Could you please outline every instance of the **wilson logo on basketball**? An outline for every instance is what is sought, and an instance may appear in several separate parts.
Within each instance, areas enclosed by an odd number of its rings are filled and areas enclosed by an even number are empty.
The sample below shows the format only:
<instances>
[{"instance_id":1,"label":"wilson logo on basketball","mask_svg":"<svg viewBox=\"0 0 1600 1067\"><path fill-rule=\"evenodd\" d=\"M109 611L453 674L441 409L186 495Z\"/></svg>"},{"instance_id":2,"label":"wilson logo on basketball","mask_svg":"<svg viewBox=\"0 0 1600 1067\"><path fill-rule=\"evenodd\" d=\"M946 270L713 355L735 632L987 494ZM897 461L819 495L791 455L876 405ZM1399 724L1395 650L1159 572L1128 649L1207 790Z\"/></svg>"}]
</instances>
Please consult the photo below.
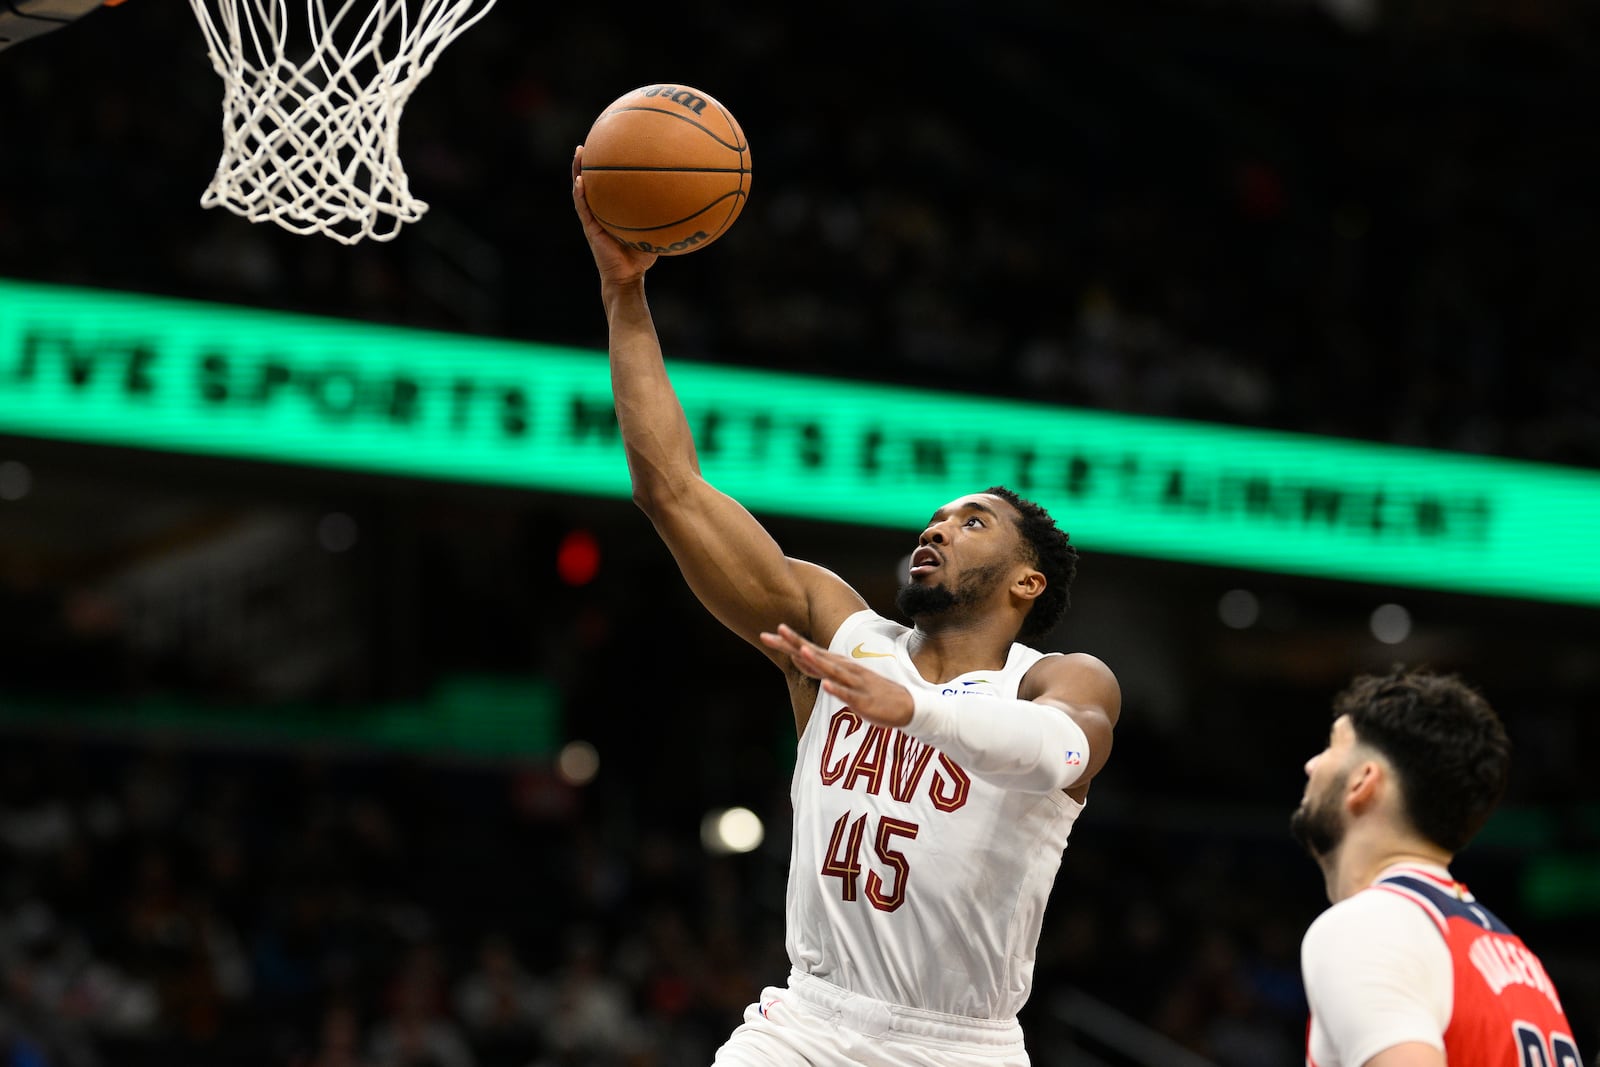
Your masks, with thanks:
<instances>
[{"instance_id":1,"label":"wilson logo on basketball","mask_svg":"<svg viewBox=\"0 0 1600 1067\"><path fill-rule=\"evenodd\" d=\"M691 90L669 85L649 86L640 91L642 96L651 97L660 96L691 111L697 115L703 114L707 102L704 97Z\"/></svg>"},{"instance_id":2,"label":"wilson logo on basketball","mask_svg":"<svg viewBox=\"0 0 1600 1067\"><path fill-rule=\"evenodd\" d=\"M689 249L709 238L703 229L684 239L665 246L654 245L645 240L635 241L623 241L623 243L642 252L664 254L678 253Z\"/></svg>"}]
</instances>

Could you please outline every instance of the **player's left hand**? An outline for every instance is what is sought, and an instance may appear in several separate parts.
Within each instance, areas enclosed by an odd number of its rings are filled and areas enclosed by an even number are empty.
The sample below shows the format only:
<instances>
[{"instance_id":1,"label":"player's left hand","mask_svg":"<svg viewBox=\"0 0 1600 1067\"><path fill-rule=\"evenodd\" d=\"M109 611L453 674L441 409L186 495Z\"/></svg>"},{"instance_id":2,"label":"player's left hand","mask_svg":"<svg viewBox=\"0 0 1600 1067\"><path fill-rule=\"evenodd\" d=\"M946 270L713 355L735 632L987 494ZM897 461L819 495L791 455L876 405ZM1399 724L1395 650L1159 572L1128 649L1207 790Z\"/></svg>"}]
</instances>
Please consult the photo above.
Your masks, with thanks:
<instances>
[{"instance_id":1,"label":"player's left hand","mask_svg":"<svg viewBox=\"0 0 1600 1067\"><path fill-rule=\"evenodd\" d=\"M842 701L865 719L876 724L893 727L903 726L911 719L913 708L912 694L903 686L847 658L831 652L804 637L786 624L780 624L776 632L761 632L761 639L768 647L786 653L801 672L820 681L824 690Z\"/></svg>"}]
</instances>

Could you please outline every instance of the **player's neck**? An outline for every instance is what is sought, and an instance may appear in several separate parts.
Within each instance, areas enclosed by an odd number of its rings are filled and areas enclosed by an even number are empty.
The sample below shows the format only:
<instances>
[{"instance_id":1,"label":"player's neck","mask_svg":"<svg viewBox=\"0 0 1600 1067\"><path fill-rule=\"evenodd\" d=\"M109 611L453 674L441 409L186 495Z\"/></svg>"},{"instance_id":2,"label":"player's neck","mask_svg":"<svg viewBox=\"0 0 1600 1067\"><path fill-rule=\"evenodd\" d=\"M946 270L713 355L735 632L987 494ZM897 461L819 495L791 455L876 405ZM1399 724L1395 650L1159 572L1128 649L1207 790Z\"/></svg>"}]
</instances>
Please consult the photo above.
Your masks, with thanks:
<instances>
[{"instance_id":1,"label":"player's neck","mask_svg":"<svg viewBox=\"0 0 1600 1067\"><path fill-rule=\"evenodd\" d=\"M1330 900L1338 902L1372 885L1383 871L1398 864L1411 863L1447 867L1452 857L1449 852L1411 834L1380 831L1361 833L1353 826L1330 866L1324 868Z\"/></svg>"},{"instance_id":2,"label":"player's neck","mask_svg":"<svg viewBox=\"0 0 1600 1067\"><path fill-rule=\"evenodd\" d=\"M919 674L929 682L943 682L975 670L999 670L1005 666L1013 640L1009 631L990 620L968 618L960 619L918 620L908 648Z\"/></svg>"}]
</instances>

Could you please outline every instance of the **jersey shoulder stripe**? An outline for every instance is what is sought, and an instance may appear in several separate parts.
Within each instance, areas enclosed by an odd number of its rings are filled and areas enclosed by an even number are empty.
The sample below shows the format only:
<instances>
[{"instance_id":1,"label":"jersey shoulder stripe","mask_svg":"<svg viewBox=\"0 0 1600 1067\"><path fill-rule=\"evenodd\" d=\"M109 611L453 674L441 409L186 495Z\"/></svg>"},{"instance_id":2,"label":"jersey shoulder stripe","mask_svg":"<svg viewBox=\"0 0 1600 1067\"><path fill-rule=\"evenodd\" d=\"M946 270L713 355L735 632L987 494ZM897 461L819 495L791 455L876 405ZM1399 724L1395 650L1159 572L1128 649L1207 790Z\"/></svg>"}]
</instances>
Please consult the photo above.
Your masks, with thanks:
<instances>
[{"instance_id":1,"label":"jersey shoulder stripe","mask_svg":"<svg viewBox=\"0 0 1600 1067\"><path fill-rule=\"evenodd\" d=\"M1407 872L1392 875L1380 880L1375 887L1396 893L1414 901L1430 915L1443 933L1450 920L1460 920L1478 928L1502 934L1511 934L1509 927L1475 899L1465 886L1458 883L1444 885L1437 879Z\"/></svg>"}]
</instances>

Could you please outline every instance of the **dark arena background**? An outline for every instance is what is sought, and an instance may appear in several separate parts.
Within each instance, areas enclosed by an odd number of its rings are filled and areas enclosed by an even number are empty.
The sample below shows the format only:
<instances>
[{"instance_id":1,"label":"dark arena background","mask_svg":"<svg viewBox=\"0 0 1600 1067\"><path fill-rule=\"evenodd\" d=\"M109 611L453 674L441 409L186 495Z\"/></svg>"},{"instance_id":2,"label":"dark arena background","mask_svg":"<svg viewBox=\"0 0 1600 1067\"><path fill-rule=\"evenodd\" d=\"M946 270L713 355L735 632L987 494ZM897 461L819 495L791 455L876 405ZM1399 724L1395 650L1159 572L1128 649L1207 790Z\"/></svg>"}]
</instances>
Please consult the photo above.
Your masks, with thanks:
<instances>
[{"instance_id":1,"label":"dark arena background","mask_svg":"<svg viewBox=\"0 0 1600 1067\"><path fill-rule=\"evenodd\" d=\"M668 78L713 93L737 115L752 145L753 189L742 218L710 249L657 263L650 290L668 359L732 383L689 404L705 449L791 554L831 566L885 612L922 517L990 471L1047 501L1083 551L1071 610L1043 647L1092 651L1116 670L1126 699L1115 751L1062 860L1023 1020L1039 1067L1278 1067L1303 1060L1298 936L1326 903L1319 874L1286 833L1336 692L1350 675L1404 662L1463 672L1499 707L1517 748L1509 797L1455 869L1548 963L1588 1057L1600 1050L1600 726L1600 319L1596 275L1600 10L1585 0L1139 0L1126 2L500 5L443 54L405 112L401 156L429 212L392 242L345 246L199 206L221 148L220 91L189 4L131 0L0 52L0 1063L8 1067L688 1067L705 1063L762 985L781 981L793 728L779 674L701 610L628 493L596 355L606 341L594 270L569 204L569 159L599 109L629 88ZM486 427L470 450L408 422L423 339L439 352L456 426ZM168 417L150 406L178 389L191 317L213 331L192 409ZM356 324L301 344L303 315ZM326 459L367 429L378 443L354 459Z\"/></svg>"}]
</instances>

